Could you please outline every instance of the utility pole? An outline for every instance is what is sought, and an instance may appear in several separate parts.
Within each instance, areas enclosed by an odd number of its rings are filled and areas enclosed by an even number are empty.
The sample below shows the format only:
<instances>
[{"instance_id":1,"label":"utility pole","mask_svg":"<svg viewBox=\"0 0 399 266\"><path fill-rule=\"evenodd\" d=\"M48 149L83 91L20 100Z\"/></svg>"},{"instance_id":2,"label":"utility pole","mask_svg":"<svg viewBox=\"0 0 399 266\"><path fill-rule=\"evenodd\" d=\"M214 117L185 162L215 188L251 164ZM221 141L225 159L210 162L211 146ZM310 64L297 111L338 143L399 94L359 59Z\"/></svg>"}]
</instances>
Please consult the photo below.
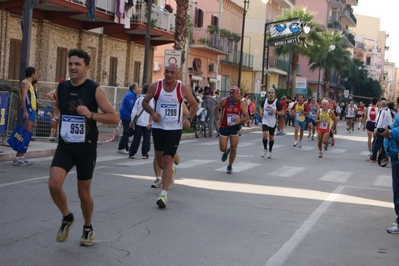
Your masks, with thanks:
<instances>
[{"instance_id":1,"label":"utility pole","mask_svg":"<svg viewBox=\"0 0 399 266\"><path fill-rule=\"evenodd\" d=\"M22 80L25 78L25 70L29 65L29 57L31 38L32 18L33 12L33 8L37 6L39 0L25 0L24 3L23 11L23 15L21 21L21 25L23 34L22 39L21 49L20 64L19 79Z\"/></svg>"}]
</instances>

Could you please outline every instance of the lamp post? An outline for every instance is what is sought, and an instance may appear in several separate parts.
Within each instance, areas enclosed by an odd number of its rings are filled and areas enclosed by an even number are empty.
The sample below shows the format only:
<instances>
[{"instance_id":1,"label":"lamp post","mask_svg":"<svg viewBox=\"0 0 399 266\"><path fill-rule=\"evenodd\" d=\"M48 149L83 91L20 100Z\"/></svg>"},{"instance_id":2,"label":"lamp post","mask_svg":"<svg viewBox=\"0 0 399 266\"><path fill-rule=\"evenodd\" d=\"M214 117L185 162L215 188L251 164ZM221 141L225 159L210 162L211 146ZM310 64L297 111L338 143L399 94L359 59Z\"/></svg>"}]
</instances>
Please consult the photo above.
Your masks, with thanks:
<instances>
[{"instance_id":1,"label":"lamp post","mask_svg":"<svg viewBox=\"0 0 399 266\"><path fill-rule=\"evenodd\" d=\"M142 84L146 83L147 77L148 58L149 56L150 38L151 40L150 30L152 7L152 0L148 0L147 3L147 23L146 27L145 44L144 64L142 65L144 66L143 71L143 79Z\"/></svg>"},{"instance_id":2,"label":"lamp post","mask_svg":"<svg viewBox=\"0 0 399 266\"><path fill-rule=\"evenodd\" d=\"M241 75L243 60L243 49L244 41L245 23L246 11L249 6L249 0L244 0L244 9L242 23L241 43L240 52L240 57L238 75L238 82L237 86L240 87L241 87Z\"/></svg>"},{"instance_id":3,"label":"lamp post","mask_svg":"<svg viewBox=\"0 0 399 266\"><path fill-rule=\"evenodd\" d=\"M320 81L321 71L323 58L321 55L319 62L319 69L318 78L317 95L317 99L319 99L320 95ZM326 51L329 52L335 50L335 46L336 45L332 44L328 47L330 48Z\"/></svg>"}]
</instances>

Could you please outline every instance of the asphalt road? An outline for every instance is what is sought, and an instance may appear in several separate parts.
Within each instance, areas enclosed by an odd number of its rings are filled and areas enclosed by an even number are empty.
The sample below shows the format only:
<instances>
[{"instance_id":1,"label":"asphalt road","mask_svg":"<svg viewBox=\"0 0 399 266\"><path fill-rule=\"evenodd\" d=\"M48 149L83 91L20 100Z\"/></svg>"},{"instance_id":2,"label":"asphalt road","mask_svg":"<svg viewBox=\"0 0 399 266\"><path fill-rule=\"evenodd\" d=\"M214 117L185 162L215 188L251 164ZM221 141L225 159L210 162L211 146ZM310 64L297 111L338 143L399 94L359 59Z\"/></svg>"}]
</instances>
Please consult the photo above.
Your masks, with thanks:
<instances>
[{"instance_id":1,"label":"asphalt road","mask_svg":"<svg viewBox=\"0 0 399 266\"><path fill-rule=\"evenodd\" d=\"M386 230L394 221L391 184L391 169L366 162L367 156L366 133L356 129L352 134L347 133L341 120L335 145L324 152L324 158L318 158L317 142L304 137L302 149L293 148L293 127L286 128L287 135L282 137L276 136L272 159L262 158L261 131L242 133L232 176L225 173L226 163L221 162L217 139L183 139L178 150L182 160L176 175L175 187L168 193L167 209L161 210L155 204L161 189L149 188L153 180L152 160L131 159L116 153L117 142L99 145L98 160L92 187L92 194L95 205L93 225L96 236L95 244L91 247L80 247L79 242L83 221L76 189L76 173L72 170L64 185L70 208L77 220L66 243L57 243L55 237L61 222L61 217L48 192L47 181L51 157L31 159L35 165L28 167L13 167L9 161L0 163L1 174L0 183L0 265L162 265L166 266L209 265L264 265L268 266L333 265L398 265L399 236L387 234Z\"/></svg>"}]
</instances>

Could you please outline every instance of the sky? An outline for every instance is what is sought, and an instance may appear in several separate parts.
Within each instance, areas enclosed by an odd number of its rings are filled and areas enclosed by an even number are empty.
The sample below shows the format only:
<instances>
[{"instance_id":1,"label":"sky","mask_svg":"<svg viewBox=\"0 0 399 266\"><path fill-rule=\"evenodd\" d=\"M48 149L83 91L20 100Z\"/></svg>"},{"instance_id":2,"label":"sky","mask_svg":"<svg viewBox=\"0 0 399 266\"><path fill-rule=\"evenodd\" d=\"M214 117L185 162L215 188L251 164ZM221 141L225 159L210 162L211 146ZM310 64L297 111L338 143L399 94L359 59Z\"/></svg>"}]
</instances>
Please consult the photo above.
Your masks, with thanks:
<instances>
[{"instance_id":1,"label":"sky","mask_svg":"<svg viewBox=\"0 0 399 266\"><path fill-rule=\"evenodd\" d=\"M385 57L386 61L388 59L389 62L394 62L396 67L399 67L399 32L397 29L396 21L395 20L398 15L397 9L392 5L397 1L387 0L381 0L377 1L367 0L358 0L358 6L353 6L354 14L358 14L380 18L380 30L385 32L389 34L389 38L387 38L387 46L389 46L389 51L386 51Z\"/></svg>"}]
</instances>

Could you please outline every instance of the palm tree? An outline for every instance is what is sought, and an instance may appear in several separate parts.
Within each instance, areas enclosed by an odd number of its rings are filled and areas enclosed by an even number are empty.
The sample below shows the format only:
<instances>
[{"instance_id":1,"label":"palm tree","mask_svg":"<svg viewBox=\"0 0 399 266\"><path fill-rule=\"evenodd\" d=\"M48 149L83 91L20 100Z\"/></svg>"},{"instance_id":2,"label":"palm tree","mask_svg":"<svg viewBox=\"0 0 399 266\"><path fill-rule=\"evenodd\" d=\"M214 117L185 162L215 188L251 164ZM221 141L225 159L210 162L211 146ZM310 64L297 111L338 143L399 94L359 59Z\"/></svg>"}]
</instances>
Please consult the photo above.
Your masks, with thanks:
<instances>
[{"instance_id":1,"label":"palm tree","mask_svg":"<svg viewBox=\"0 0 399 266\"><path fill-rule=\"evenodd\" d=\"M175 29L174 40L174 44L173 49L182 51L182 58L180 63L180 67L184 64L185 60L185 48L187 37L186 30L187 32L188 16L189 0L175 0L177 8L176 7ZM180 70L180 74L182 77L183 72L181 71ZM182 78L180 77L179 77L180 80Z\"/></svg>"},{"instance_id":2,"label":"palm tree","mask_svg":"<svg viewBox=\"0 0 399 266\"><path fill-rule=\"evenodd\" d=\"M277 21L292 19L297 18L301 20L303 24L307 26L312 30L306 35L303 31L299 36L299 41L296 43L276 47L275 52L277 56L286 55L290 53L290 45L292 49L291 64L292 75L291 92L291 96L295 96L295 91L292 85L296 83L296 74L298 66L299 56L304 56L309 58L310 53L308 47L312 47L316 43L320 43L322 38L320 34L324 30L319 22L311 22L315 15L315 13L311 12L310 13L306 12L306 8L300 8L296 7L284 10L281 16L277 17L276 20Z\"/></svg>"},{"instance_id":3,"label":"palm tree","mask_svg":"<svg viewBox=\"0 0 399 266\"><path fill-rule=\"evenodd\" d=\"M351 53L345 49L346 47L343 43L341 33L327 30L322 33L322 42L318 45L313 45L309 50L309 61L310 69L312 72L319 68L319 72L323 67L324 71L324 81L325 87L324 96L328 92L331 76L332 69L336 69L338 73L342 73L346 69L348 68L351 61ZM330 49L331 45L334 45L334 49Z\"/></svg>"}]
</instances>

